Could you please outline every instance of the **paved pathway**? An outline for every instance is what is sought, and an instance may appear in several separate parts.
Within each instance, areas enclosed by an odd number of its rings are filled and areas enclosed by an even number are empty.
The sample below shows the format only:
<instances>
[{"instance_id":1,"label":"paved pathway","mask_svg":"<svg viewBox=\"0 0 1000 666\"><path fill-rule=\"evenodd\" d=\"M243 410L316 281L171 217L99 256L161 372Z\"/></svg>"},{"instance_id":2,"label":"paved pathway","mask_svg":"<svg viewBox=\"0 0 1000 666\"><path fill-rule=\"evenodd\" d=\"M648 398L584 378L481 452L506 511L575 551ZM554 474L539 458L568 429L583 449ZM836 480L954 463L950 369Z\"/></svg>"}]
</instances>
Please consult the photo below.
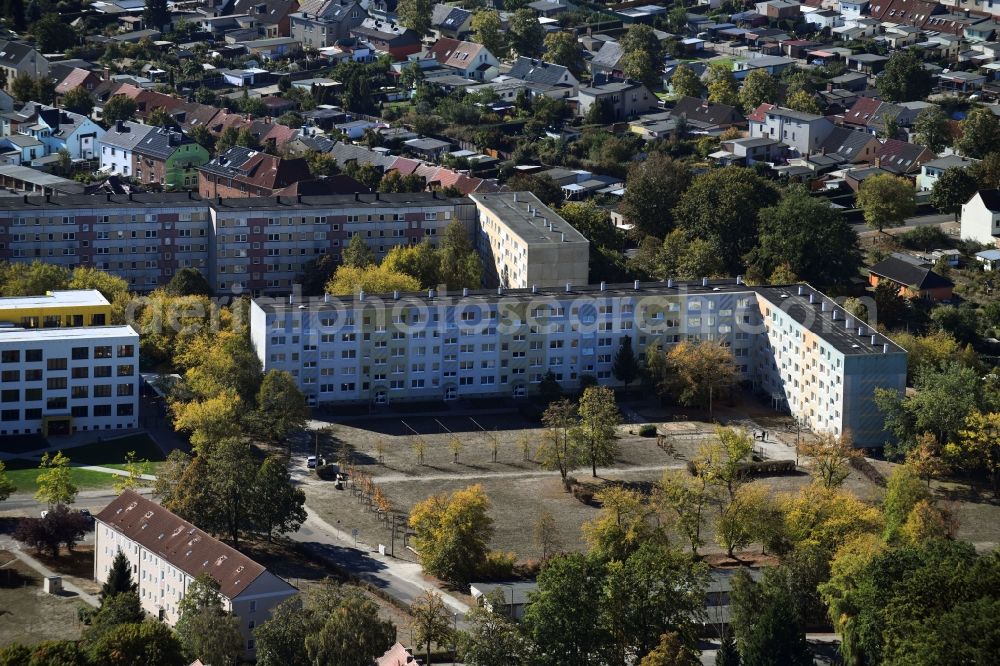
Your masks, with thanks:
<instances>
[{"instance_id":1,"label":"paved pathway","mask_svg":"<svg viewBox=\"0 0 1000 666\"><path fill-rule=\"evenodd\" d=\"M91 606L98 607L100 603L98 597L84 591L79 587L68 581L66 577L51 570L38 560L22 550L17 542L9 537L0 537L0 546L10 552L19 560L43 577L62 576L64 591L75 595Z\"/></svg>"},{"instance_id":2,"label":"paved pathway","mask_svg":"<svg viewBox=\"0 0 1000 666\"><path fill-rule=\"evenodd\" d=\"M400 474L380 475L375 477L375 481L392 483L408 481L439 481L493 478L524 478L554 476L560 473L557 471L531 471L493 472L471 473L447 473L422 475L406 474ZM685 462L678 461L672 464L613 467L597 467L598 476L609 474L639 472L652 472L684 468ZM581 470L589 472L591 470L580 467Z\"/></svg>"},{"instance_id":3,"label":"paved pathway","mask_svg":"<svg viewBox=\"0 0 1000 666\"><path fill-rule=\"evenodd\" d=\"M469 606L458 598L441 589L433 583L425 579L420 565L381 555L366 544L359 542L356 548L354 537L328 523L307 507L307 518L298 532L289 535L292 539L304 544L317 555L334 563L362 579L381 589L399 601L408 604L425 591L439 592L447 606L461 618L469 611ZM402 548L401 542L396 546Z\"/></svg>"}]
</instances>

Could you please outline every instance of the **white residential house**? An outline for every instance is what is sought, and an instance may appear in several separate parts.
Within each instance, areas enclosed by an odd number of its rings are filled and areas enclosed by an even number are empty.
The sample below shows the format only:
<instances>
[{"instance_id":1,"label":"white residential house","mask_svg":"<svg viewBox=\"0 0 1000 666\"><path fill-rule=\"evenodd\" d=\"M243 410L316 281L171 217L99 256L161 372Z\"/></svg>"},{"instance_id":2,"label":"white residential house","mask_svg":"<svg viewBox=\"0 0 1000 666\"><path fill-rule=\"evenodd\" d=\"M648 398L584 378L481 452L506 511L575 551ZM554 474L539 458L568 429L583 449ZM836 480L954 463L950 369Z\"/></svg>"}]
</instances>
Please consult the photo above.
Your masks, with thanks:
<instances>
[{"instance_id":1,"label":"white residential house","mask_svg":"<svg viewBox=\"0 0 1000 666\"><path fill-rule=\"evenodd\" d=\"M298 593L297 589L250 558L134 491L126 490L95 516L94 580L104 582L119 551L129 559L143 610L171 626L179 620L179 605L193 580L200 574L207 573L218 582L224 608L238 617L245 648L244 657L251 661L255 656L254 629L270 618L271 610L282 601Z\"/></svg>"},{"instance_id":2,"label":"white residential house","mask_svg":"<svg viewBox=\"0 0 1000 666\"><path fill-rule=\"evenodd\" d=\"M764 103L749 116L749 129L751 138L767 138L779 140L800 155L807 155L820 149L822 143L833 130L835 126L825 117Z\"/></svg>"},{"instance_id":3,"label":"white residential house","mask_svg":"<svg viewBox=\"0 0 1000 666\"><path fill-rule=\"evenodd\" d=\"M108 129L99 142L100 169L107 173L128 177L132 176L133 150L155 127L129 121L119 120L115 125Z\"/></svg>"},{"instance_id":4,"label":"white residential house","mask_svg":"<svg viewBox=\"0 0 1000 666\"><path fill-rule=\"evenodd\" d=\"M947 170L951 168L967 168L978 162L978 160L953 154L945 156L926 162L922 164L920 173L916 178L916 182L918 191L927 191L931 190L939 177Z\"/></svg>"},{"instance_id":5,"label":"white residential house","mask_svg":"<svg viewBox=\"0 0 1000 666\"><path fill-rule=\"evenodd\" d=\"M819 30L836 28L845 25L845 18L841 13L831 10L818 10L818 11L803 12L803 19L805 23L813 25Z\"/></svg>"},{"instance_id":6,"label":"white residential house","mask_svg":"<svg viewBox=\"0 0 1000 666\"><path fill-rule=\"evenodd\" d=\"M45 145L46 154L54 154L65 148L73 159L91 159L96 155L98 141L104 134L105 130L89 118L80 114L49 106L29 103L18 112L21 116L32 120L18 125L18 132L36 138Z\"/></svg>"},{"instance_id":7,"label":"white residential house","mask_svg":"<svg viewBox=\"0 0 1000 666\"><path fill-rule=\"evenodd\" d=\"M859 18L863 15L867 8L869 3L868 0L841 0L839 4L840 8L840 12L845 19L852 19Z\"/></svg>"},{"instance_id":8,"label":"white residential house","mask_svg":"<svg viewBox=\"0 0 1000 666\"><path fill-rule=\"evenodd\" d=\"M968 239L1000 248L1000 190L981 190L968 202L961 207L961 239Z\"/></svg>"}]
</instances>

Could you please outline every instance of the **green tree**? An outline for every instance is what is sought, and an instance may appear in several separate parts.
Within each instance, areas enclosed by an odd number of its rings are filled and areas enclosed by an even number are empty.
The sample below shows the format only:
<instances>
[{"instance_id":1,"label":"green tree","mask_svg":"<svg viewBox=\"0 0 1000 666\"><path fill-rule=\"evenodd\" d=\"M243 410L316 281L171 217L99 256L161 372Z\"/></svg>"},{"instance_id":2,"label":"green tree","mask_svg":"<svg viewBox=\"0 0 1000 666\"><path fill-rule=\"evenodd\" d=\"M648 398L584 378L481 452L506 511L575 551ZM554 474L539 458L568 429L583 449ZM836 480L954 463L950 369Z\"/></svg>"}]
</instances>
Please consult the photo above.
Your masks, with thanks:
<instances>
[{"instance_id":1,"label":"green tree","mask_svg":"<svg viewBox=\"0 0 1000 666\"><path fill-rule=\"evenodd\" d=\"M739 596L746 593L747 588L764 587L753 596L756 601L751 618L741 618L740 622L744 625L742 640L736 636L740 648L741 662L744 666L768 666L775 664L794 666L810 666L814 661L807 645L804 631L795 615L791 601L786 591L778 586L762 586L751 579L743 570L736 574L744 584L737 585L734 579L731 607L732 611L745 609L748 604L740 601Z\"/></svg>"},{"instance_id":2,"label":"green tree","mask_svg":"<svg viewBox=\"0 0 1000 666\"><path fill-rule=\"evenodd\" d=\"M102 109L102 118L105 124L109 127L113 126L118 120L133 120L135 114L137 109L136 103L131 99L123 95L114 95L104 105Z\"/></svg>"},{"instance_id":3,"label":"green tree","mask_svg":"<svg viewBox=\"0 0 1000 666\"><path fill-rule=\"evenodd\" d=\"M638 666L697 666L701 663L696 656L696 652L692 650L682 642L677 634L673 632L665 632L661 637L658 645L643 657Z\"/></svg>"},{"instance_id":4,"label":"green tree","mask_svg":"<svg viewBox=\"0 0 1000 666\"><path fill-rule=\"evenodd\" d=\"M38 488L34 496L37 501L47 503L51 507L61 504L71 504L75 501L78 491L77 487L72 481L69 465L70 459L60 451L53 456L48 453L43 453L39 467L42 471L38 474L36 482Z\"/></svg>"},{"instance_id":5,"label":"green tree","mask_svg":"<svg viewBox=\"0 0 1000 666\"><path fill-rule=\"evenodd\" d=\"M428 237L425 237L420 243L410 246L397 246L392 248L383 261L381 265L394 272L404 273L413 277L419 282L422 288L431 288L437 286L440 282L440 256Z\"/></svg>"},{"instance_id":6,"label":"green tree","mask_svg":"<svg viewBox=\"0 0 1000 666\"><path fill-rule=\"evenodd\" d=\"M740 657L731 631L728 631L722 636L719 648L716 653L715 666L741 666Z\"/></svg>"},{"instance_id":7,"label":"green tree","mask_svg":"<svg viewBox=\"0 0 1000 666\"><path fill-rule=\"evenodd\" d=\"M538 458L543 468L560 471L561 479L565 483L569 472L580 464L584 459L584 454L579 448L577 439L571 435L578 421L577 407L567 399L563 398L550 403L541 418L546 429L537 453Z\"/></svg>"},{"instance_id":8,"label":"green tree","mask_svg":"<svg viewBox=\"0 0 1000 666\"><path fill-rule=\"evenodd\" d=\"M215 507L214 516L216 520L214 526L228 537L234 546L238 546L241 533L252 530L253 516L252 509L255 493L254 483L257 464L249 445L235 438L224 438L214 445L209 454L209 492Z\"/></svg>"},{"instance_id":9,"label":"green tree","mask_svg":"<svg viewBox=\"0 0 1000 666\"><path fill-rule=\"evenodd\" d=\"M170 23L170 12L167 4L167 0L148 0L143 11L143 21L146 27L152 29L163 30L166 25Z\"/></svg>"},{"instance_id":10,"label":"green tree","mask_svg":"<svg viewBox=\"0 0 1000 666\"><path fill-rule=\"evenodd\" d=\"M696 648L698 626L704 618L704 604L707 569L706 565L692 563L689 557L664 545L646 542L623 560L611 561L606 564L601 603L603 622L610 634L609 645L614 656L608 663L627 663L628 654L647 654L660 644L660 637L667 632L674 633L679 644L692 653Z\"/></svg>"},{"instance_id":11,"label":"green tree","mask_svg":"<svg viewBox=\"0 0 1000 666\"><path fill-rule=\"evenodd\" d=\"M564 197L560 186L547 176L517 174L509 179L506 183L509 190L517 192L531 192L544 204L552 206L562 202Z\"/></svg>"},{"instance_id":12,"label":"green tree","mask_svg":"<svg viewBox=\"0 0 1000 666\"><path fill-rule=\"evenodd\" d=\"M23 263L8 263L0 266L0 285L2 285L2 295L6 297L43 295L50 291L67 289L70 274L66 269L58 265L45 263L35 260L29 264Z\"/></svg>"},{"instance_id":13,"label":"green tree","mask_svg":"<svg viewBox=\"0 0 1000 666\"><path fill-rule=\"evenodd\" d=\"M562 666L566 664L604 663L598 660L607 649L609 639L602 615L604 565L595 559L578 553L553 556L542 569L537 579L538 588L526 610L523 622L524 630L537 647L533 661L540 666Z\"/></svg>"},{"instance_id":14,"label":"green tree","mask_svg":"<svg viewBox=\"0 0 1000 666\"><path fill-rule=\"evenodd\" d=\"M683 404L705 406L709 411L709 418L712 416L714 399L718 392L726 390L734 384L737 378L736 366L730 349L708 339L695 343L684 341L672 347L666 355L667 366L670 371L667 375L659 378L659 390L676 396Z\"/></svg>"},{"instance_id":15,"label":"green tree","mask_svg":"<svg viewBox=\"0 0 1000 666\"><path fill-rule=\"evenodd\" d=\"M474 13L471 24L474 40L482 45L498 59L507 56L507 47L501 19L499 13L495 10L480 9Z\"/></svg>"},{"instance_id":16,"label":"green tree","mask_svg":"<svg viewBox=\"0 0 1000 666\"><path fill-rule=\"evenodd\" d=\"M862 260L857 234L839 213L824 200L811 197L804 186L794 185L788 188L778 204L761 210L758 243L746 258L748 266L761 275L771 275L779 265L785 264L801 279L817 285L835 285L849 281L857 275Z\"/></svg>"},{"instance_id":17,"label":"green tree","mask_svg":"<svg viewBox=\"0 0 1000 666\"><path fill-rule=\"evenodd\" d=\"M645 543L663 542L662 533L650 520L653 508L639 491L616 486L606 486L595 495L602 508L596 518L583 524L583 534L590 548L590 554L604 561L623 561L636 551Z\"/></svg>"},{"instance_id":18,"label":"green tree","mask_svg":"<svg viewBox=\"0 0 1000 666\"><path fill-rule=\"evenodd\" d=\"M740 104L736 81L729 64L722 62L710 63L708 74L708 101L736 107Z\"/></svg>"},{"instance_id":19,"label":"green tree","mask_svg":"<svg viewBox=\"0 0 1000 666\"><path fill-rule=\"evenodd\" d=\"M883 71L876 79L876 85L885 100L892 102L909 102L923 100L930 94L933 86L933 76L925 67L921 56L916 50L898 50L890 56Z\"/></svg>"},{"instance_id":20,"label":"green tree","mask_svg":"<svg viewBox=\"0 0 1000 666\"><path fill-rule=\"evenodd\" d=\"M466 584L472 580L486 558L489 541L494 532L493 520L489 515L490 500L480 485L473 485L448 495L435 495L414 506L410 513L409 524L415 533L414 542L425 570L447 581L457 584Z\"/></svg>"},{"instance_id":21,"label":"green tree","mask_svg":"<svg viewBox=\"0 0 1000 666\"><path fill-rule=\"evenodd\" d=\"M672 523L674 531L684 537L690 544L692 556L697 556L699 546L704 543L700 533L705 523L705 509L714 497L714 487L710 482L705 462L697 459L693 462L695 471L694 475L674 470L666 470L661 478L655 497L658 510L669 515L668 520Z\"/></svg>"},{"instance_id":22,"label":"green tree","mask_svg":"<svg viewBox=\"0 0 1000 666\"><path fill-rule=\"evenodd\" d=\"M959 432L958 443L946 445L946 451L964 468L984 471L990 481L995 496L1000 497L1000 412L984 413L974 409L966 418L962 428Z\"/></svg>"},{"instance_id":23,"label":"green tree","mask_svg":"<svg viewBox=\"0 0 1000 666\"><path fill-rule=\"evenodd\" d=\"M264 376L257 395L255 419L260 436L273 443L280 444L288 440L291 435L304 429L310 413L305 396L298 387L295 379L287 371L269 370Z\"/></svg>"},{"instance_id":24,"label":"green tree","mask_svg":"<svg viewBox=\"0 0 1000 666\"><path fill-rule=\"evenodd\" d=\"M136 451L129 451L126 455L124 462L126 475L117 477L113 484L113 487L116 493L120 494L127 490L135 490L147 486L147 481L142 477L149 473L150 464L148 460L137 460Z\"/></svg>"},{"instance_id":25,"label":"green tree","mask_svg":"<svg viewBox=\"0 0 1000 666\"><path fill-rule=\"evenodd\" d=\"M127 281L119 276L90 267L79 266L73 269L66 287L71 290L84 289L97 289L112 304L118 299L127 298L129 286Z\"/></svg>"},{"instance_id":26,"label":"green tree","mask_svg":"<svg viewBox=\"0 0 1000 666\"><path fill-rule=\"evenodd\" d=\"M641 369L632 347L632 341L630 336L623 336L618 349L613 360L612 372L616 379L623 383L626 393L630 384L637 378Z\"/></svg>"},{"instance_id":27,"label":"green tree","mask_svg":"<svg viewBox=\"0 0 1000 666\"><path fill-rule=\"evenodd\" d=\"M450 615L440 594L433 591L426 591L411 602L410 609L412 617L411 626L413 633L413 639L417 645L425 647L426 653L426 663L431 664L431 646L433 642L439 645L447 643L452 638L452 624Z\"/></svg>"},{"instance_id":28,"label":"green tree","mask_svg":"<svg viewBox=\"0 0 1000 666\"><path fill-rule=\"evenodd\" d=\"M683 96L699 98L705 94L706 90L705 86L700 79L691 68L683 64L678 64L670 80L670 84L674 93Z\"/></svg>"},{"instance_id":29,"label":"green tree","mask_svg":"<svg viewBox=\"0 0 1000 666\"><path fill-rule=\"evenodd\" d=\"M210 132L206 126L202 125L196 125L185 131L186 135L196 143L204 148L210 153L215 153L215 136Z\"/></svg>"},{"instance_id":30,"label":"green tree","mask_svg":"<svg viewBox=\"0 0 1000 666\"><path fill-rule=\"evenodd\" d=\"M268 456L257 470L253 485L253 494L250 498L252 521L257 531L266 535L268 542L272 541L274 535L297 531L306 518L304 491L292 484L285 457Z\"/></svg>"},{"instance_id":31,"label":"green tree","mask_svg":"<svg viewBox=\"0 0 1000 666\"><path fill-rule=\"evenodd\" d=\"M621 421L621 416L616 405L614 392L608 387L593 386L586 389L581 396L578 409L579 421L572 434L580 443L580 448L590 463L593 477L597 477L596 470L597 466L611 464L615 461L618 452L616 428Z\"/></svg>"},{"instance_id":32,"label":"green tree","mask_svg":"<svg viewBox=\"0 0 1000 666\"><path fill-rule=\"evenodd\" d=\"M665 236L674 228L674 209L682 199L691 182L690 172L685 164L662 154L653 152L646 159L631 166L628 171L626 192L623 198L620 211L627 222L633 225L635 235L650 235L661 238Z\"/></svg>"},{"instance_id":33,"label":"green tree","mask_svg":"<svg viewBox=\"0 0 1000 666\"><path fill-rule=\"evenodd\" d=\"M422 37L430 33L433 4L430 0L400 0L397 6L397 16L400 24L416 32L417 36Z\"/></svg>"},{"instance_id":34,"label":"green tree","mask_svg":"<svg viewBox=\"0 0 1000 666\"><path fill-rule=\"evenodd\" d=\"M92 614L90 618L89 627L85 630L83 638L89 643L99 639L110 630L122 624L132 624L142 622L145 616L138 593L134 589L102 597L100 608Z\"/></svg>"},{"instance_id":35,"label":"green tree","mask_svg":"<svg viewBox=\"0 0 1000 666\"><path fill-rule=\"evenodd\" d=\"M583 71L585 67L582 48L573 33L562 31L548 33L544 39L544 61L550 62L564 66L577 76Z\"/></svg>"},{"instance_id":36,"label":"green tree","mask_svg":"<svg viewBox=\"0 0 1000 666\"><path fill-rule=\"evenodd\" d=\"M804 90L799 90L789 94L786 99L785 104L786 107L800 112L820 115L821 111L815 98L814 95Z\"/></svg>"},{"instance_id":37,"label":"green tree","mask_svg":"<svg viewBox=\"0 0 1000 666\"><path fill-rule=\"evenodd\" d=\"M508 37L510 46L517 55L527 57L538 57L542 52L545 33L533 10L525 7L515 11L508 17Z\"/></svg>"},{"instance_id":38,"label":"green tree","mask_svg":"<svg viewBox=\"0 0 1000 666\"><path fill-rule=\"evenodd\" d=\"M111 628L98 639L87 646L87 652L91 663L109 666L135 666L139 665L180 666L187 663L180 642L168 626L160 622L151 619L141 622L119 624Z\"/></svg>"},{"instance_id":39,"label":"green tree","mask_svg":"<svg viewBox=\"0 0 1000 666\"><path fill-rule=\"evenodd\" d=\"M938 106L934 105L921 110L915 118L913 128L916 135L916 143L926 146L930 150L935 153L939 153L951 144L952 140L951 131L947 114Z\"/></svg>"},{"instance_id":40,"label":"green tree","mask_svg":"<svg viewBox=\"0 0 1000 666\"><path fill-rule=\"evenodd\" d=\"M113 561L106 580L103 584L100 593L100 597L102 600L115 595L130 592L135 592L137 589L137 583L132 580L131 571L131 565L128 559L119 548Z\"/></svg>"},{"instance_id":41,"label":"green tree","mask_svg":"<svg viewBox=\"0 0 1000 666\"><path fill-rule=\"evenodd\" d=\"M32 101L35 91L35 82L33 77L25 72L22 72L17 74L10 83L10 91L16 101L23 102Z\"/></svg>"},{"instance_id":42,"label":"green tree","mask_svg":"<svg viewBox=\"0 0 1000 666\"><path fill-rule=\"evenodd\" d=\"M969 170L976 179L980 189L995 189L1000 188L1000 152L991 152L982 156L980 161L970 166Z\"/></svg>"},{"instance_id":43,"label":"green tree","mask_svg":"<svg viewBox=\"0 0 1000 666\"><path fill-rule=\"evenodd\" d=\"M975 108L969 112L965 119L960 122L960 136L954 143L955 150L966 156L973 158L982 158L988 154L1000 151L1000 122L994 114L988 108Z\"/></svg>"},{"instance_id":44,"label":"green tree","mask_svg":"<svg viewBox=\"0 0 1000 666\"><path fill-rule=\"evenodd\" d=\"M689 237L703 239L713 244L729 273L738 273L742 266L742 258L756 245L759 210L777 204L779 197L776 188L769 182L760 177L754 170L742 167L724 167L696 177L681 197L674 213L678 226L684 230Z\"/></svg>"},{"instance_id":45,"label":"green tree","mask_svg":"<svg viewBox=\"0 0 1000 666\"><path fill-rule=\"evenodd\" d=\"M0 502L1 502L9 498L17 489L15 484L7 477L5 462L0 461Z\"/></svg>"},{"instance_id":46,"label":"green tree","mask_svg":"<svg viewBox=\"0 0 1000 666\"><path fill-rule=\"evenodd\" d=\"M353 295L363 292L369 294L387 294L395 291L406 292L414 292L419 290L421 285L415 278L407 274L393 271L384 265L380 266L371 265L366 268L357 268L350 266L343 265L338 268L326 286L327 292L333 295Z\"/></svg>"},{"instance_id":47,"label":"green tree","mask_svg":"<svg viewBox=\"0 0 1000 666\"><path fill-rule=\"evenodd\" d=\"M639 81L650 87L658 87L662 71L662 56L659 42L651 27L640 23L631 24L621 39L620 45L624 54L621 63L622 71L626 77Z\"/></svg>"},{"instance_id":48,"label":"green tree","mask_svg":"<svg viewBox=\"0 0 1000 666\"><path fill-rule=\"evenodd\" d=\"M866 179L862 183L856 195L856 204L862 211L866 225L882 233L885 228L899 226L908 217L914 214L916 209L915 200L915 191L912 184L905 178L888 174L879 174Z\"/></svg>"},{"instance_id":49,"label":"green tree","mask_svg":"<svg viewBox=\"0 0 1000 666\"><path fill-rule=\"evenodd\" d=\"M766 515L771 513L771 502L768 489L761 484L748 484L738 488L732 498L719 515L716 525L716 538L720 546L724 548L730 559L737 559L734 551L744 549L752 543L758 534L758 529L763 526Z\"/></svg>"},{"instance_id":50,"label":"green tree","mask_svg":"<svg viewBox=\"0 0 1000 666\"><path fill-rule=\"evenodd\" d=\"M371 248L364 240L360 233L355 233L342 253L342 259L343 265L356 268L365 268L376 263L374 252Z\"/></svg>"},{"instance_id":51,"label":"green tree","mask_svg":"<svg viewBox=\"0 0 1000 666\"><path fill-rule=\"evenodd\" d=\"M953 167L948 169L936 179L931 190L930 204L942 212L952 212L957 222L961 206L969 201L979 188L975 179L965 168Z\"/></svg>"},{"instance_id":52,"label":"green tree","mask_svg":"<svg viewBox=\"0 0 1000 666\"><path fill-rule=\"evenodd\" d=\"M778 100L779 89L777 80L764 69L758 68L752 70L746 77L739 92L739 100L742 107L748 114L764 103L774 103Z\"/></svg>"},{"instance_id":53,"label":"green tree","mask_svg":"<svg viewBox=\"0 0 1000 666\"><path fill-rule=\"evenodd\" d=\"M528 651L528 644L515 623L501 613L476 605L467 614L465 620L469 628L459 633L457 640L459 658L469 666L519 666L525 662ZM486 596L492 609L502 608L506 603L503 588L497 588Z\"/></svg>"},{"instance_id":54,"label":"green tree","mask_svg":"<svg viewBox=\"0 0 1000 666\"><path fill-rule=\"evenodd\" d=\"M913 469L907 465L902 465L894 468L887 481L886 492L883 502L883 512L885 519L885 527L884 538L887 542L891 542L895 539L910 513L917 504L930 498L930 492Z\"/></svg>"},{"instance_id":55,"label":"green tree","mask_svg":"<svg viewBox=\"0 0 1000 666\"><path fill-rule=\"evenodd\" d=\"M92 113L94 102L89 92L81 86L77 86L65 93L62 97L62 105L66 110L88 116Z\"/></svg>"},{"instance_id":56,"label":"green tree","mask_svg":"<svg viewBox=\"0 0 1000 666\"><path fill-rule=\"evenodd\" d=\"M35 46L40 53L52 53L63 52L76 44L77 38L75 31L63 21L57 13L47 13L30 27L30 32L35 38Z\"/></svg>"},{"instance_id":57,"label":"green tree","mask_svg":"<svg viewBox=\"0 0 1000 666\"><path fill-rule=\"evenodd\" d=\"M451 289L459 289L464 287L475 288L481 287L482 273L482 266L465 226L459 220L454 220L448 226L440 243L439 254L439 279Z\"/></svg>"},{"instance_id":58,"label":"green tree","mask_svg":"<svg viewBox=\"0 0 1000 666\"><path fill-rule=\"evenodd\" d=\"M164 291L171 296L181 296L202 295L207 296L211 294L211 288L207 280L197 268L186 267L178 270L164 288Z\"/></svg>"},{"instance_id":59,"label":"green tree","mask_svg":"<svg viewBox=\"0 0 1000 666\"><path fill-rule=\"evenodd\" d=\"M226 612L223 608L218 582L208 573L200 573L188 586L185 594L178 606L179 617L175 629L185 657L190 660L198 659L215 666L237 664L243 653L243 644L239 618Z\"/></svg>"}]
</instances>

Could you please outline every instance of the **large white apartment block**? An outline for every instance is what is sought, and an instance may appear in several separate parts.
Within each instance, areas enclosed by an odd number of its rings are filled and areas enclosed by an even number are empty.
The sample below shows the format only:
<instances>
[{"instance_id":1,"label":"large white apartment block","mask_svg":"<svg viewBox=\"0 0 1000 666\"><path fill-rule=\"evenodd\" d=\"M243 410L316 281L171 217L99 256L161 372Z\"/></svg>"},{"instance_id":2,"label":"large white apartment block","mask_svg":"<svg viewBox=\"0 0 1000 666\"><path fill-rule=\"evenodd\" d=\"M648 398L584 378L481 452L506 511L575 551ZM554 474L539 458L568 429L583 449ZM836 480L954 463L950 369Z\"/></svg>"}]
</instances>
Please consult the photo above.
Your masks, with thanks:
<instances>
[{"instance_id":1,"label":"large white apartment block","mask_svg":"<svg viewBox=\"0 0 1000 666\"><path fill-rule=\"evenodd\" d=\"M238 617L244 641L246 660L255 657L254 629L270 617L272 609L282 601L296 594L297 589L258 563L160 506L128 489L95 516L94 579L99 582L105 581L118 551L129 559L143 610L171 626L179 620L179 605L192 581L200 574L209 573L219 584L224 607Z\"/></svg>"},{"instance_id":2,"label":"large white apartment block","mask_svg":"<svg viewBox=\"0 0 1000 666\"><path fill-rule=\"evenodd\" d=\"M360 234L380 259L396 245L418 243L426 237L435 242L452 220L458 220L473 234L476 206L465 197L447 198L435 193L423 193L269 197L237 199L203 199L192 193L139 193L130 195L21 197L0 199L0 260L23 262L38 260L68 267L91 266L122 276L135 291L150 291L169 282L176 270L188 267L199 269L217 293L288 293L309 262L326 253L337 259L353 234Z\"/></svg>"},{"instance_id":3,"label":"large white apartment block","mask_svg":"<svg viewBox=\"0 0 1000 666\"><path fill-rule=\"evenodd\" d=\"M297 302L259 298L251 302L251 341L265 369L290 371L312 404L361 402L376 405L399 401L495 397L520 398L534 393L548 370L570 391L578 388L583 375L593 375L600 384L614 385L613 358L623 339L628 336L640 360L650 345L666 348L683 340L713 340L730 348L745 385L769 397L775 406L801 419L812 429L840 434L849 431L857 446L881 446L886 439L881 416L873 402L874 387L904 391L907 353L865 324L846 314L835 302L806 285L751 287L738 280L575 287L468 292L335 297Z\"/></svg>"},{"instance_id":4,"label":"large white apartment block","mask_svg":"<svg viewBox=\"0 0 1000 666\"><path fill-rule=\"evenodd\" d=\"M478 208L478 249L484 264L486 286L501 286L505 288L552 287L567 284L586 284L588 280L589 256L589 242L583 235L530 192L501 192L469 195Z\"/></svg>"},{"instance_id":5,"label":"large white apartment block","mask_svg":"<svg viewBox=\"0 0 1000 666\"><path fill-rule=\"evenodd\" d=\"M133 428L137 426L139 385L139 336L131 326L91 326L78 328L30 328L0 327L0 435L34 434L55 435L81 431L100 431Z\"/></svg>"}]
</instances>

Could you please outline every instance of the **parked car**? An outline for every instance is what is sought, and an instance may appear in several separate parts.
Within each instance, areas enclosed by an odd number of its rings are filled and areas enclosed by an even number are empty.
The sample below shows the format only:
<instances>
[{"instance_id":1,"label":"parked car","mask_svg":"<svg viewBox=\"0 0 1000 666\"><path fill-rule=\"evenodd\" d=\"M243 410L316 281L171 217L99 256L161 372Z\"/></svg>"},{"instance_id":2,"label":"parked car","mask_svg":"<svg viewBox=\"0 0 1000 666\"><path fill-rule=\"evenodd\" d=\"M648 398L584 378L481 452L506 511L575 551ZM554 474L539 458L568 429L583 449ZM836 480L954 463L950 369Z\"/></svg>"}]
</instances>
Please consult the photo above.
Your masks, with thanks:
<instances>
[{"instance_id":1,"label":"parked car","mask_svg":"<svg viewBox=\"0 0 1000 666\"><path fill-rule=\"evenodd\" d=\"M307 461L307 469L315 469L317 465L317 460L316 456L308 456Z\"/></svg>"},{"instance_id":2,"label":"parked car","mask_svg":"<svg viewBox=\"0 0 1000 666\"><path fill-rule=\"evenodd\" d=\"M90 524L94 523L94 518L90 510L86 508L80 508L79 512L86 520Z\"/></svg>"}]
</instances>

